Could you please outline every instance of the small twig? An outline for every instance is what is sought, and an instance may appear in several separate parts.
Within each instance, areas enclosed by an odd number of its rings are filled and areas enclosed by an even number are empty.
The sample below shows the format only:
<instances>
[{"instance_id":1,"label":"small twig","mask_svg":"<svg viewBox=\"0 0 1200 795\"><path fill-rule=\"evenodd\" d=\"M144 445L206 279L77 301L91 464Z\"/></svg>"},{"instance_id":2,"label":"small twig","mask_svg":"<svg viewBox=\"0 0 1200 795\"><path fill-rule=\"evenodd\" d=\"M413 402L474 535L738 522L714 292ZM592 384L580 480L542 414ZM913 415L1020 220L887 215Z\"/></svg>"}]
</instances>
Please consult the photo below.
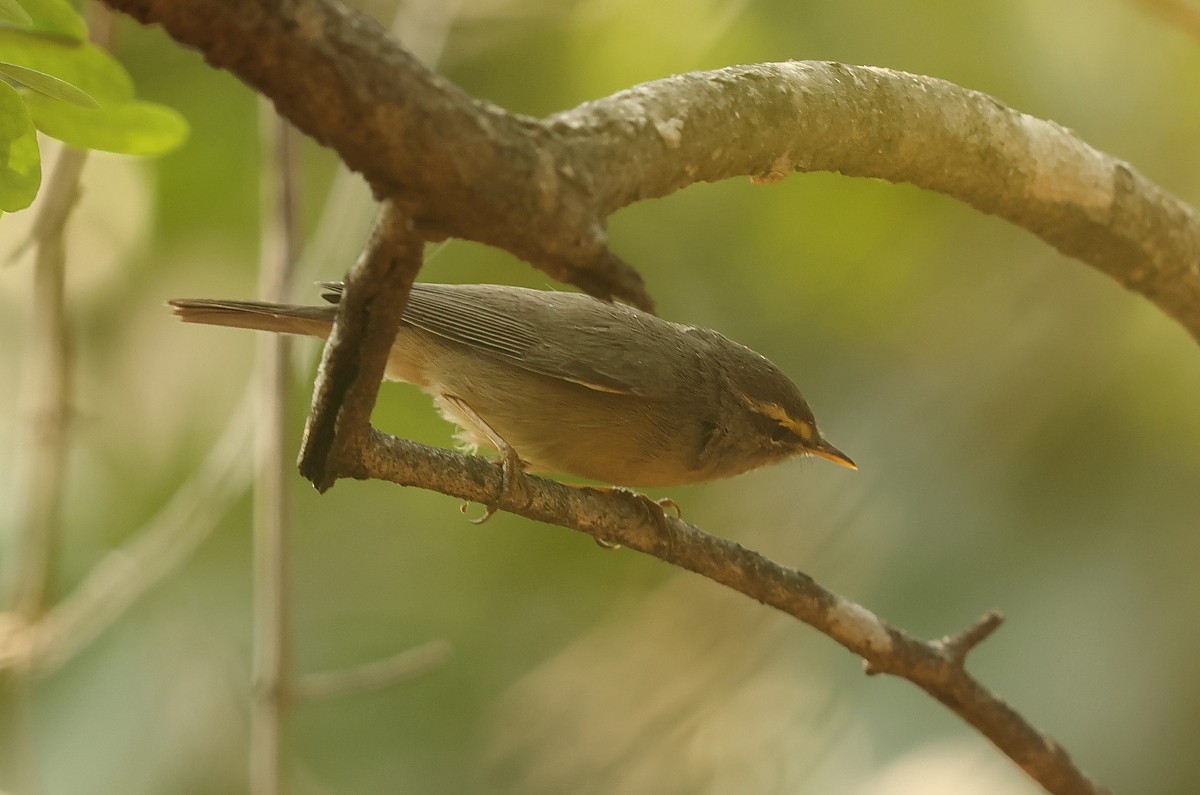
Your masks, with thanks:
<instances>
[{"instance_id":1,"label":"small twig","mask_svg":"<svg viewBox=\"0 0 1200 795\"><path fill-rule=\"evenodd\" d=\"M328 700L366 691L374 691L398 684L429 672L447 664L453 656L453 648L446 640L431 641L381 660L344 670L325 672L305 675L295 682L293 693L297 699L305 701Z\"/></svg>"},{"instance_id":2,"label":"small twig","mask_svg":"<svg viewBox=\"0 0 1200 795\"><path fill-rule=\"evenodd\" d=\"M338 304L338 312L317 373L311 410L306 424L299 462L300 472L320 491L325 491L350 468L362 446L383 373L412 284L420 268L424 241L414 230L412 221L396 204L385 202L366 248L347 276L345 290Z\"/></svg>"},{"instance_id":3,"label":"small twig","mask_svg":"<svg viewBox=\"0 0 1200 795\"><path fill-rule=\"evenodd\" d=\"M961 668L964 664L967 654L995 631L1004 622L1003 614L993 609L970 626L956 634L946 636L939 640L930 642L931 647L940 650L947 661ZM878 669L870 660L864 660L864 673L872 676L885 672Z\"/></svg>"},{"instance_id":4,"label":"small twig","mask_svg":"<svg viewBox=\"0 0 1200 795\"><path fill-rule=\"evenodd\" d=\"M949 660L956 665L960 666L964 665L967 654L999 628L1005 619L998 610L993 610L984 615L969 627L954 635L947 636L931 644L936 648L941 649Z\"/></svg>"}]
</instances>

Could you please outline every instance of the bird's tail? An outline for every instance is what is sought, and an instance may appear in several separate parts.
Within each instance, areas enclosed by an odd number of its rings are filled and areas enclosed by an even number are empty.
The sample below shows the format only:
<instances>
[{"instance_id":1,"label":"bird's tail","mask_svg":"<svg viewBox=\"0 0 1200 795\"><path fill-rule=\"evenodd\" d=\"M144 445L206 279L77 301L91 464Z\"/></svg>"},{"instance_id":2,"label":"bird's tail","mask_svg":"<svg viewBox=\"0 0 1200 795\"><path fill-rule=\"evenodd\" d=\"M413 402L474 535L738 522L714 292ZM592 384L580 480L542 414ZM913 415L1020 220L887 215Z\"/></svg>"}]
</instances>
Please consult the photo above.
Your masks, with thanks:
<instances>
[{"instance_id":1,"label":"bird's tail","mask_svg":"<svg viewBox=\"0 0 1200 795\"><path fill-rule=\"evenodd\" d=\"M184 322L236 327L326 338L330 333L336 310L334 306L315 306L289 305L252 301L196 299L173 299L168 302L175 314Z\"/></svg>"}]
</instances>

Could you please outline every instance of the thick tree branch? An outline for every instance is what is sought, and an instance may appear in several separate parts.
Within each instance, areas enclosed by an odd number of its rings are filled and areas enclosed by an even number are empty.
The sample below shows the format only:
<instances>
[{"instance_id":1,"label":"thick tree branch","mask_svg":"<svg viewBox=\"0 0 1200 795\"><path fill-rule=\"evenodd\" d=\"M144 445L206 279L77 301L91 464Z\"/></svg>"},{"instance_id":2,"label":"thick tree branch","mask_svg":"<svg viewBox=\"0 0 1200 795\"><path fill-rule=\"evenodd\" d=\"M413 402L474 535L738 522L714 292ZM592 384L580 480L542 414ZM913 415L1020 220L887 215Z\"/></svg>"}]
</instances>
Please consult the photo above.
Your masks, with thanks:
<instances>
[{"instance_id":1,"label":"thick tree branch","mask_svg":"<svg viewBox=\"0 0 1200 795\"><path fill-rule=\"evenodd\" d=\"M365 251L347 275L344 294L339 302L336 320L318 370L310 414L306 424L299 461L300 472L322 493L342 476L364 442L376 396L408 296L420 266L424 241L413 231L412 222L397 205L385 202Z\"/></svg>"},{"instance_id":2,"label":"thick tree branch","mask_svg":"<svg viewBox=\"0 0 1200 795\"><path fill-rule=\"evenodd\" d=\"M607 250L603 229L607 214L638 199L661 196L695 182L748 174L771 180L795 171L827 170L914 184L940 191L1018 224L1147 297L1200 340L1200 215L1123 162L1097 151L1063 127L1016 112L989 96L936 79L876 68L801 62L736 67L657 80L540 121L480 102L425 68L370 21L328 0L105 0L143 21L162 23L169 33L273 99L279 111L304 131L338 151L348 165L364 174L379 196L397 201L431 239L448 234L500 246L598 295L616 294L644 306L650 303L637 276Z\"/></svg>"},{"instance_id":3,"label":"thick tree branch","mask_svg":"<svg viewBox=\"0 0 1200 795\"><path fill-rule=\"evenodd\" d=\"M649 302L639 276L607 249L603 215L593 205L588 173L572 169L552 140L553 133L538 122L472 98L418 62L372 20L328 0L113 0L108 4L145 22L160 22L173 37L202 51L211 64L227 69L274 101L280 114L320 142L337 150L346 164L366 176L378 198L392 198L419 225L425 237L456 236L492 244L521 256L560 280L573 282L601 297L616 295L648 308Z\"/></svg>"},{"instance_id":4,"label":"thick tree branch","mask_svg":"<svg viewBox=\"0 0 1200 795\"><path fill-rule=\"evenodd\" d=\"M619 157L635 166L596 181L599 206L612 210L639 199L665 195L693 182L717 180L748 173L769 182L794 171L826 171L909 183L953 197L1031 231L1056 248L1103 271L1131 290L1141 293L1200 340L1200 213L1147 179L1128 164L1091 147L1070 130L1007 107L994 98L938 79L879 68L826 63L791 62L738 67L683 75L647 83L546 119L552 129L570 129L576 162L603 163ZM636 135L618 135L615 131L637 129Z\"/></svg>"},{"instance_id":5,"label":"thick tree branch","mask_svg":"<svg viewBox=\"0 0 1200 795\"><path fill-rule=\"evenodd\" d=\"M1094 795L1104 792L1075 765L1066 752L970 675L962 665L967 652L1000 625L1000 616L992 612L964 632L932 643L921 642L881 620L869 610L826 589L804 573L780 565L732 541L708 534L680 519L650 515L646 503L630 494L570 486L542 478L529 476L529 503L517 504L507 501L501 487L502 467L483 459L399 439L372 429L361 458L351 475L360 479L377 478L408 486L420 486L462 499L492 505L535 520L574 529L608 543L634 549L713 580L809 624L865 660L872 672L890 674L909 680L941 702L984 735L1046 789L1059 795Z\"/></svg>"}]
</instances>

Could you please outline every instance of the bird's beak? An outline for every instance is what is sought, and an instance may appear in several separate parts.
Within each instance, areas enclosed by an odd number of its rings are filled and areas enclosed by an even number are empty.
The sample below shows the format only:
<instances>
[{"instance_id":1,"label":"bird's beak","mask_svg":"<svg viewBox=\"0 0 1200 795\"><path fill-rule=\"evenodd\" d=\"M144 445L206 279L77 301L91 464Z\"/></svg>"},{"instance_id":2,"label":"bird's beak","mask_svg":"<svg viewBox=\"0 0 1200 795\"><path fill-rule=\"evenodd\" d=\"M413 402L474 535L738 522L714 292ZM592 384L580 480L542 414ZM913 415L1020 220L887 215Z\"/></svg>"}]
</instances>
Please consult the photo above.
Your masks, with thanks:
<instances>
[{"instance_id":1,"label":"bird's beak","mask_svg":"<svg viewBox=\"0 0 1200 795\"><path fill-rule=\"evenodd\" d=\"M822 438L815 446L808 448L808 451L814 455L827 459L853 470L858 470L857 465L845 454Z\"/></svg>"}]
</instances>

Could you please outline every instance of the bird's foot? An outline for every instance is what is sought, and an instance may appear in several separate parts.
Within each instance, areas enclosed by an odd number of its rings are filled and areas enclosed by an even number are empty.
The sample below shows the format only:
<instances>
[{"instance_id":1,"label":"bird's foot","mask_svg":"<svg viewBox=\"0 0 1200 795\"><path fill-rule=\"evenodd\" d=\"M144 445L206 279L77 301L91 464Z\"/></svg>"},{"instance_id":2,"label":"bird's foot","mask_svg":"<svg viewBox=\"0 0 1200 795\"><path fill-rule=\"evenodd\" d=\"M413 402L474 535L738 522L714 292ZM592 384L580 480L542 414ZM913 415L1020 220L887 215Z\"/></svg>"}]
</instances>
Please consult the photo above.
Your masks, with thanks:
<instances>
[{"instance_id":1,"label":"bird's foot","mask_svg":"<svg viewBox=\"0 0 1200 795\"><path fill-rule=\"evenodd\" d=\"M513 447L506 442L465 400L453 395L443 393L442 398L454 405L462 416L481 433L486 436L501 455L502 476L500 489L496 502L485 506L485 513L476 519L470 520L473 524L480 525L488 521L498 510L501 503L520 506L528 505L530 501L528 483L524 469L525 465ZM469 503L463 503L459 508L464 514L468 509Z\"/></svg>"},{"instance_id":2,"label":"bird's foot","mask_svg":"<svg viewBox=\"0 0 1200 795\"><path fill-rule=\"evenodd\" d=\"M682 518L681 506L669 497L656 500L638 492L622 487L606 487L584 486L594 491L615 495L623 499L631 501L647 514L648 519L657 527L662 535L666 538L669 531L667 523L666 510L669 509L675 512L677 518ZM605 549L620 549L621 545L598 537L594 537L597 544Z\"/></svg>"},{"instance_id":3,"label":"bird's foot","mask_svg":"<svg viewBox=\"0 0 1200 795\"><path fill-rule=\"evenodd\" d=\"M485 523L497 512L499 504L504 503L519 505L527 505L530 499L527 477L524 470L525 464L510 445L504 444L501 458L502 476L500 490L497 502L485 506L485 513L480 517L470 520L472 524L481 525Z\"/></svg>"}]
</instances>

